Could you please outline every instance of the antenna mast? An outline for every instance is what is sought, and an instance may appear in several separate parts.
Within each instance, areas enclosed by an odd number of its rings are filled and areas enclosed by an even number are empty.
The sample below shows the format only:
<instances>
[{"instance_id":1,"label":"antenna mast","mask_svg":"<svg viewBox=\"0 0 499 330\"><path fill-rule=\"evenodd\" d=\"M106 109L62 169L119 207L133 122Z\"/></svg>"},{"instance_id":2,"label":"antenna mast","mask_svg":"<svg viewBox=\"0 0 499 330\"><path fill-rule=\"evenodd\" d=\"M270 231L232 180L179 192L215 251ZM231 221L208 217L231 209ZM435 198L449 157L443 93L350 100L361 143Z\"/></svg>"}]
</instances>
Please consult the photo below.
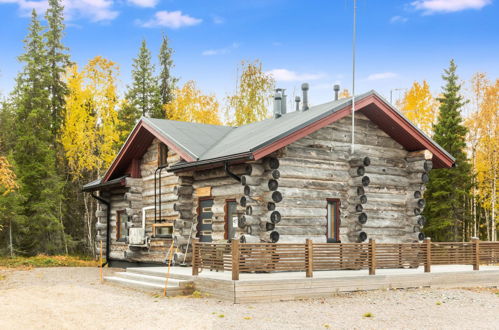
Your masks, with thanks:
<instances>
[{"instance_id":1,"label":"antenna mast","mask_svg":"<svg viewBox=\"0 0 499 330\"><path fill-rule=\"evenodd\" d=\"M355 143L354 139L355 129L355 57L356 35L356 8L357 10L356 0L353 0L353 27L352 50L352 115L351 113L352 120L351 153L353 156L355 149Z\"/></svg>"}]
</instances>

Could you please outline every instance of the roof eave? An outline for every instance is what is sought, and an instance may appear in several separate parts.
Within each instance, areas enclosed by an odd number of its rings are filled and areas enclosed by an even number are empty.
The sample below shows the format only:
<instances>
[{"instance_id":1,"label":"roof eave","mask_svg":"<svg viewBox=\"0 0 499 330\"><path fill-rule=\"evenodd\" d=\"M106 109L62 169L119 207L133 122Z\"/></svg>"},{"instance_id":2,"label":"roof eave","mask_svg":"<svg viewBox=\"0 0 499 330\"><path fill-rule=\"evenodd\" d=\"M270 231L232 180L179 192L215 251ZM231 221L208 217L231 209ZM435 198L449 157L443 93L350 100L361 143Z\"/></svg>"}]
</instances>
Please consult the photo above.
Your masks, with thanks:
<instances>
[{"instance_id":1,"label":"roof eave","mask_svg":"<svg viewBox=\"0 0 499 330\"><path fill-rule=\"evenodd\" d=\"M196 170L214 167L216 165L221 165L226 162L248 161L254 159L254 156L252 152L246 152L242 153L209 159L205 160L201 160L193 162L186 162L178 163L174 165L167 168L167 171L172 172L178 172L191 170L196 169Z\"/></svg>"}]
</instances>

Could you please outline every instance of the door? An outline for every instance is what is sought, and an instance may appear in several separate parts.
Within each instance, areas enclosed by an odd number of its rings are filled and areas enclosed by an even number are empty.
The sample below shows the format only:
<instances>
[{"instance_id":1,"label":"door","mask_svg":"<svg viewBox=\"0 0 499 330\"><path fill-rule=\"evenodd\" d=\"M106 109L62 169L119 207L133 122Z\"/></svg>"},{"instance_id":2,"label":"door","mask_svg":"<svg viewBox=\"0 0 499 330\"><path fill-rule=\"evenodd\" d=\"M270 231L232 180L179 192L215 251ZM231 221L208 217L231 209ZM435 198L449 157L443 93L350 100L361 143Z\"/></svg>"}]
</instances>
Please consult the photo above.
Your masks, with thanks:
<instances>
[{"instance_id":1,"label":"door","mask_svg":"<svg viewBox=\"0 0 499 330\"><path fill-rule=\"evenodd\" d=\"M198 210L198 216L197 221L198 219L197 230L197 236L200 242L212 242L212 218L213 214L212 209L213 203L213 199L199 199Z\"/></svg>"},{"instance_id":2,"label":"door","mask_svg":"<svg viewBox=\"0 0 499 330\"><path fill-rule=\"evenodd\" d=\"M328 199L327 202L327 243L342 243L339 236L340 218L340 199Z\"/></svg>"}]
</instances>

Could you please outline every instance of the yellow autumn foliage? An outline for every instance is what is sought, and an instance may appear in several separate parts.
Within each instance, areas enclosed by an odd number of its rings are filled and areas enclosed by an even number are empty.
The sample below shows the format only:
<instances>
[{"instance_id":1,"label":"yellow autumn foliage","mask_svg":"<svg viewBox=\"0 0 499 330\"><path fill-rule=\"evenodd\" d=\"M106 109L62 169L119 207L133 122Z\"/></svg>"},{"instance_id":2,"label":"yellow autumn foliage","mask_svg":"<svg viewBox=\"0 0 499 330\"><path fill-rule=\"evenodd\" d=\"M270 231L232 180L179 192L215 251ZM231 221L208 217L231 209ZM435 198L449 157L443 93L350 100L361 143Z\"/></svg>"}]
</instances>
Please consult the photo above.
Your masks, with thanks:
<instances>
[{"instance_id":1,"label":"yellow autumn foliage","mask_svg":"<svg viewBox=\"0 0 499 330\"><path fill-rule=\"evenodd\" d=\"M70 170L74 180L81 178L86 173L94 172L98 174L109 166L114 157L118 147L119 135L116 128L118 124L117 108L118 100L116 89L116 84L118 69L116 63L98 56L91 60L80 72L76 64L68 68L65 77L69 92L66 98L66 111L60 139L63 146Z\"/></svg>"},{"instance_id":2,"label":"yellow autumn foliage","mask_svg":"<svg viewBox=\"0 0 499 330\"><path fill-rule=\"evenodd\" d=\"M215 96L216 95L204 95L196 86L195 81L187 81L181 88L174 91L174 100L164 106L167 118L171 120L206 124L221 125L219 114L219 104Z\"/></svg>"},{"instance_id":3,"label":"yellow autumn foliage","mask_svg":"<svg viewBox=\"0 0 499 330\"><path fill-rule=\"evenodd\" d=\"M431 92L428 83L424 80L422 84L418 82L414 82L411 88L405 93L403 98L399 104L399 107L404 115L414 124L420 129L428 135L432 135L433 125L435 123L438 116L438 104Z\"/></svg>"},{"instance_id":4,"label":"yellow autumn foliage","mask_svg":"<svg viewBox=\"0 0 499 330\"><path fill-rule=\"evenodd\" d=\"M2 192L2 195L7 195L18 187L16 180L16 176L11 167L8 161L5 157L0 156L0 192Z\"/></svg>"}]
</instances>

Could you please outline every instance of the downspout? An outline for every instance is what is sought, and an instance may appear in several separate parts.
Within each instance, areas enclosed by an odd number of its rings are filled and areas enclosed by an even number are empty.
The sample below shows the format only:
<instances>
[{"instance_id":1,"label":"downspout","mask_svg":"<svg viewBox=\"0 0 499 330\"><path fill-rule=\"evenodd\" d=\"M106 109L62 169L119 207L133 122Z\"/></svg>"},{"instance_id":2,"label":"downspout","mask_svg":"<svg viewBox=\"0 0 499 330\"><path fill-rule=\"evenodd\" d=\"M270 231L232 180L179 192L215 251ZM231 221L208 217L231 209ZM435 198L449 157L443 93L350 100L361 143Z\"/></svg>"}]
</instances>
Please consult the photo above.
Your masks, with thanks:
<instances>
[{"instance_id":1,"label":"downspout","mask_svg":"<svg viewBox=\"0 0 499 330\"><path fill-rule=\"evenodd\" d=\"M109 264L110 260L110 248L109 250L110 244L110 219L111 209L110 202L97 195L95 195L92 191L91 195L93 198L106 205L106 261L102 264L102 268L103 267L108 264Z\"/></svg>"},{"instance_id":2,"label":"downspout","mask_svg":"<svg viewBox=\"0 0 499 330\"><path fill-rule=\"evenodd\" d=\"M154 205L155 215L154 222L156 223L160 221L161 221L161 180L162 170L168 166L169 165L161 165L156 168L154 175ZM159 203L159 218L158 220L157 213L157 207ZM159 201L157 201L158 197L159 193ZM159 175L158 177L158 173L159 171ZM157 184L157 180L159 181ZM158 188L159 188L159 192L158 192Z\"/></svg>"},{"instance_id":3,"label":"downspout","mask_svg":"<svg viewBox=\"0 0 499 330\"><path fill-rule=\"evenodd\" d=\"M224 167L225 173L231 177L239 182L241 182L241 177L237 175L230 171L228 162L227 161L224 163Z\"/></svg>"}]
</instances>

